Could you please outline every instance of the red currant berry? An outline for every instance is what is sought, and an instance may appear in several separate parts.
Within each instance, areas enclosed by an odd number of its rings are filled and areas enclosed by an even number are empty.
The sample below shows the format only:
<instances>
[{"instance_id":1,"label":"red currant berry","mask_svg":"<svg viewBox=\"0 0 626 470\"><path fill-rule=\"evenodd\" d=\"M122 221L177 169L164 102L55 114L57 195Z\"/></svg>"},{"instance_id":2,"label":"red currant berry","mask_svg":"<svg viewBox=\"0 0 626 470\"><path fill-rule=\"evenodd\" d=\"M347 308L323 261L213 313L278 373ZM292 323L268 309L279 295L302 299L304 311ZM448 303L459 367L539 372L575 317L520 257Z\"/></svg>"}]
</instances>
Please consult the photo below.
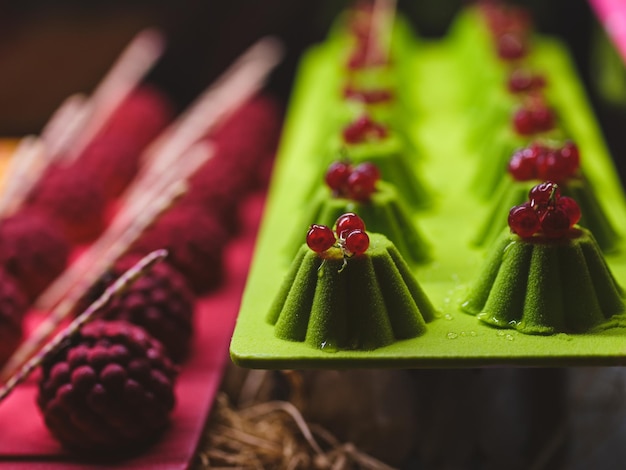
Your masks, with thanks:
<instances>
[{"instance_id":1,"label":"red currant berry","mask_svg":"<svg viewBox=\"0 0 626 470\"><path fill-rule=\"evenodd\" d=\"M361 116L344 128L343 133L343 138L345 142L354 144L361 142L365 140L366 134L370 126L371 121L368 116Z\"/></svg>"},{"instance_id":2,"label":"red currant berry","mask_svg":"<svg viewBox=\"0 0 626 470\"><path fill-rule=\"evenodd\" d=\"M529 192L529 198L531 207L539 211L543 211L549 206L554 206L560 197L560 189L557 184L551 181L547 181L534 186Z\"/></svg>"},{"instance_id":3,"label":"red currant berry","mask_svg":"<svg viewBox=\"0 0 626 470\"><path fill-rule=\"evenodd\" d=\"M559 199L557 203L557 207L563 209L567 213L569 220L570 227L578 223L581 217L581 211L579 205L574 199L564 196Z\"/></svg>"},{"instance_id":4,"label":"red currant berry","mask_svg":"<svg viewBox=\"0 0 626 470\"><path fill-rule=\"evenodd\" d=\"M354 213L349 212L342 215L336 220L335 227L335 232L339 238L345 239L348 232L355 230L360 230L365 231L365 223L358 215Z\"/></svg>"},{"instance_id":5,"label":"red currant berry","mask_svg":"<svg viewBox=\"0 0 626 470\"><path fill-rule=\"evenodd\" d=\"M568 167L566 162L562 159L559 151L550 148L544 155L537 160L537 174L539 179L546 180L551 180L559 183L565 181L570 176Z\"/></svg>"},{"instance_id":6,"label":"red currant berry","mask_svg":"<svg viewBox=\"0 0 626 470\"><path fill-rule=\"evenodd\" d=\"M374 163L368 162L364 162L357 165L356 166L353 171L356 172L360 172L368 174L373 180L378 181L381 177L380 171L378 167Z\"/></svg>"},{"instance_id":7,"label":"red currant berry","mask_svg":"<svg viewBox=\"0 0 626 470\"><path fill-rule=\"evenodd\" d=\"M328 227L324 225L312 224L306 236L306 243L310 249L318 253L324 252L333 246L336 240L333 231Z\"/></svg>"},{"instance_id":8,"label":"red currant berry","mask_svg":"<svg viewBox=\"0 0 626 470\"><path fill-rule=\"evenodd\" d=\"M508 61L512 61L520 59L526 55L527 49L524 39L521 35L506 33L498 37L497 44L497 52L499 57L503 60Z\"/></svg>"},{"instance_id":9,"label":"red currant berry","mask_svg":"<svg viewBox=\"0 0 626 470\"><path fill-rule=\"evenodd\" d=\"M336 161L329 166L325 175L325 181L328 187L337 195L341 195L344 191L345 186L352 170L351 165L345 161Z\"/></svg>"},{"instance_id":10,"label":"red currant berry","mask_svg":"<svg viewBox=\"0 0 626 470\"><path fill-rule=\"evenodd\" d=\"M522 69L515 69L510 75L508 81L508 90L512 93L519 93L530 90L533 85L533 76L528 70Z\"/></svg>"},{"instance_id":11,"label":"red currant berry","mask_svg":"<svg viewBox=\"0 0 626 470\"><path fill-rule=\"evenodd\" d=\"M349 198L359 201L368 201L373 193L375 192L376 180L374 176L366 170L364 171L359 171L357 166L348 178L346 186L347 186L347 193Z\"/></svg>"},{"instance_id":12,"label":"red currant berry","mask_svg":"<svg viewBox=\"0 0 626 470\"><path fill-rule=\"evenodd\" d=\"M537 75L539 74L532 76L532 82L531 89L536 90L542 89L546 86L547 82L544 76L542 75Z\"/></svg>"},{"instance_id":13,"label":"red currant berry","mask_svg":"<svg viewBox=\"0 0 626 470\"><path fill-rule=\"evenodd\" d=\"M556 206L545 211L541 218L541 230L546 237L551 238L560 238L566 235L570 228L570 219L567 213L563 208Z\"/></svg>"},{"instance_id":14,"label":"red currant berry","mask_svg":"<svg viewBox=\"0 0 626 470\"><path fill-rule=\"evenodd\" d=\"M349 254L358 255L362 254L368 249L370 241L368 236L366 232L360 229L356 229L349 232L346 237L345 242L345 249Z\"/></svg>"},{"instance_id":15,"label":"red currant berry","mask_svg":"<svg viewBox=\"0 0 626 470\"><path fill-rule=\"evenodd\" d=\"M579 170L580 166L580 157L579 150L577 146L574 142L568 141L564 145L560 150L560 154L561 158L564 162L564 165L567 169L568 176L572 176Z\"/></svg>"},{"instance_id":16,"label":"red currant berry","mask_svg":"<svg viewBox=\"0 0 626 470\"><path fill-rule=\"evenodd\" d=\"M526 181L538 178L537 177L536 165L537 155L531 148L525 148L515 152L511 158L508 165L508 170L512 177L517 181Z\"/></svg>"},{"instance_id":17,"label":"red currant berry","mask_svg":"<svg viewBox=\"0 0 626 470\"><path fill-rule=\"evenodd\" d=\"M533 235L540 229L540 221L537 212L531 207L529 203L526 203L518 206L515 206L510 210L508 218L508 224L512 232L523 238L531 237Z\"/></svg>"},{"instance_id":18,"label":"red currant berry","mask_svg":"<svg viewBox=\"0 0 626 470\"><path fill-rule=\"evenodd\" d=\"M520 108L514 113L513 120L513 126L515 131L520 135L531 135L536 132L534 115L532 111L526 108Z\"/></svg>"},{"instance_id":19,"label":"red currant berry","mask_svg":"<svg viewBox=\"0 0 626 470\"><path fill-rule=\"evenodd\" d=\"M555 117L553 112L548 106L542 105L532 110L532 117L536 131L537 132L545 132L553 129L555 122Z\"/></svg>"}]
</instances>

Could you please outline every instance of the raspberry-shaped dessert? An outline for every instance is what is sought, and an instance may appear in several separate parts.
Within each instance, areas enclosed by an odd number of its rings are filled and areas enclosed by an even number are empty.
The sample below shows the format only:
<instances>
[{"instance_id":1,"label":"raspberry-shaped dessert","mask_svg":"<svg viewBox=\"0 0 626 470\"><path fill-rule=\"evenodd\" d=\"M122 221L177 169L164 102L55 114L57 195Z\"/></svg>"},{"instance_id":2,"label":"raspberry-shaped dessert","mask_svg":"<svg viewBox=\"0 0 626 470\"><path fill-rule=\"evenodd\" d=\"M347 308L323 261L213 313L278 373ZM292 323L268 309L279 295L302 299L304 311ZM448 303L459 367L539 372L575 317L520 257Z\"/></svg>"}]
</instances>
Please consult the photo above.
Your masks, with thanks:
<instances>
[{"instance_id":1,"label":"raspberry-shaped dessert","mask_svg":"<svg viewBox=\"0 0 626 470\"><path fill-rule=\"evenodd\" d=\"M335 197L341 197L363 202L368 201L372 195L376 190L376 184L381 178L380 172L376 165L369 162L364 162L354 166L346 161L336 161L329 166L325 175L325 181Z\"/></svg>"},{"instance_id":2,"label":"raspberry-shaped dessert","mask_svg":"<svg viewBox=\"0 0 626 470\"><path fill-rule=\"evenodd\" d=\"M105 224L105 210L107 201L102 183L98 176L76 166L53 168L34 190L27 200L27 205L50 215L60 226L71 243L81 243L93 240L103 231Z\"/></svg>"},{"instance_id":3,"label":"raspberry-shaped dessert","mask_svg":"<svg viewBox=\"0 0 626 470\"><path fill-rule=\"evenodd\" d=\"M220 220L197 207L187 206L177 208L166 213L149 229L140 238L131 249L132 253L144 255L157 249L168 249L168 262L178 270L186 279L193 292L197 294L204 293L218 285L222 278L223 270L223 250L229 239L229 235Z\"/></svg>"},{"instance_id":4,"label":"raspberry-shaped dessert","mask_svg":"<svg viewBox=\"0 0 626 470\"><path fill-rule=\"evenodd\" d=\"M514 207L510 210L508 221L511 231L523 238L528 238L538 234L542 235L548 238L555 239L566 237L572 227L580 220L581 212L577 203L571 198L560 195L560 189L556 183L550 181L534 186L529 193L529 202Z\"/></svg>"},{"instance_id":5,"label":"raspberry-shaped dessert","mask_svg":"<svg viewBox=\"0 0 626 470\"><path fill-rule=\"evenodd\" d=\"M155 440L168 424L170 413L175 405L174 383L177 370L165 353L161 344L138 326L122 321L95 320L80 329L67 344L43 362L37 402L49 430L61 443L72 450L114 458L124 453L132 453Z\"/></svg>"},{"instance_id":6,"label":"raspberry-shaped dessert","mask_svg":"<svg viewBox=\"0 0 626 470\"><path fill-rule=\"evenodd\" d=\"M22 290L30 301L34 300L66 267L70 250L70 246L64 235L50 218L44 214L27 211L21 211L0 221L0 265L12 276L16 279Z\"/></svg>"},{"instance_id":7,"label":"raspberry-shaped dessert","mask_svg":"<svg viewBox=\"0 0 626 470\"><path fill-rule=\"evenodd\" d=\"M0 269L0 363L4 363L18 346L20 342L22 334L22 323L23 317L28 308L28 301L15 279L8 275L4 270Z\"/></svg>"},{"instance_id":8,"label":"raspberry-shaped dessert","mask_svg":"<svg viewBox=\"0 0 626 470\"><path fill-rule=\"evenodd\" d=\"M194 297L187 284L185 278L165 261L156 264L147 272L119 295L113 298L105 308L102 314L104 318L124 320L142 327L156 339L163 344L172 359L179 361L183 359L188 351L193 328L192 319L193 315ZM113 271L118 275L124 273L138 261L139 257L127 256L118 261L115 265Z\"/></svg>"},{"instance_id":9,"label":"raspberry-shaped dessert","mask_svg":"<svg viewBox=\"0 0 626 470\"><path fill-rule=\"evenodd\" d=\"M114 113L104 129L95 137L90 145L85 149L77 163L82 168L92 174L97 174L103 185L108 198L118 196L137 173L139 166L140 155L145 148L165 127L171 119L173 112L171 105L163 95L157 89L143 85L130 94Z\"/></svg>"}]
</instances>

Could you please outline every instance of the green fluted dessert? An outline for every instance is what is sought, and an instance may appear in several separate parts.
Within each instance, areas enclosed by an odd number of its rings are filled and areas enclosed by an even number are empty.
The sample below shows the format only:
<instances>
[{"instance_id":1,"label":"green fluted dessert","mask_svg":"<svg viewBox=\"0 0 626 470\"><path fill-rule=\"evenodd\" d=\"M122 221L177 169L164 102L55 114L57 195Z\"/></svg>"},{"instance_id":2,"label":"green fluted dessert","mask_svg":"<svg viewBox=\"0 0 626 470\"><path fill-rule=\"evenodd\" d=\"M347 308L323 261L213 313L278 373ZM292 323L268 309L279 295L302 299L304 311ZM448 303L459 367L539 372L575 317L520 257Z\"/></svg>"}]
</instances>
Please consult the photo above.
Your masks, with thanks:
<instances>
[{"instance_id":1,"label":"green fluted dessert","mask_svg":"<svg viewBox=\"0 0 626 470\"><path fill-rule=\"evenodd\" d=\"M580 207L582 215L578 225L591 231L601 250L605 253L610 253L618 247L622 237L614 227L596 196L594 190L584 176L579 176L559 185L562 195L573 198ZM497 240L506 224L506 219L511 207L521 204L527 199L530 189L537 184L537 180L518 182L507 176L502 182L494 194L492 208L487 214L474 240L476 246L489 246Z\"/></svg>"},{"instance_id":2,"label":"green fluted dessert","mask_svg":"<svg viewBox=\"0 0 626 470\"><path fill-rule=\"evenodd\" d=\"M302 222L298 224L291 240L288 252L291 256L301 245L306 231L312 223L325 225L332 227L339 216L347 212L353 212L359 215L365 222L368 231L379 233L383 234L391 240L409 264L421 264L430 261L430 246L411 219L410 213L393 185L379 180L377 184L377 190L372 195L369 201L358 201L343 197L335 197L327 187L320 188L314 197Z\"/></svg>"},{"instance_id":3,"label":"green fluted dessert","mask_svg":"<svg viewBox=\"0 0 626 470\"><path fill-rule=\"evenodd\" d=\"M495 246L483 270L462 306L462 310L477 317L481 321L500 328L510 328L526 334L584 333L605 322L613 316L625 312L623 292L610 271L594 238L588 230L574 226L565 238L551 240L542 236L523 239L513 234L505 233Z\"/></svg>"},{"instance_id":4,"label":"green fluted dessert","mask_svg":"<svg viewBox=\"0 0 626 470\"><path fill-rule=\"evenodd\" d=\"M321 255L312 251L305 245L301 247L269 311L268 322L274 325L275 336L290 341L304 342L323 351L352 350L371 350L385 346L399 340L417 337L426 331L426 323L435 319L435 309L424 293L397 249L386 237L380 234L370 233L370 245L365 253L348 259L345 267L340 249L332 248Z\"/></svg>"}]
</instances>

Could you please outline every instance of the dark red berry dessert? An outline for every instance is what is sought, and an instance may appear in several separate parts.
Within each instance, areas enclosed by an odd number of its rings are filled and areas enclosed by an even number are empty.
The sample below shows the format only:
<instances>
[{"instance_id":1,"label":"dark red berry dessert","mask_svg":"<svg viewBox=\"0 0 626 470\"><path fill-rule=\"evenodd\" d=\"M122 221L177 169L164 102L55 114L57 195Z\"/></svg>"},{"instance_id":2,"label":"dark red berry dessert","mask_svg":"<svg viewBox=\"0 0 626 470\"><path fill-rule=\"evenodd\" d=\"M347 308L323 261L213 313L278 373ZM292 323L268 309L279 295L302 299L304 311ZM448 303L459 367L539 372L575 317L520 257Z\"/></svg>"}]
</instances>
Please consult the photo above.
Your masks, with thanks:
<instances>
[{"instance_id":1,"label":"dark red berry dessert","mask_svg":"<svg viewBox=\"0 0 626 470\"><path fill-rule=\"evenodd\" d=\"M308 247L315 252L321 253L331 248L335 244L336 240L334 233L330 228L324 225L312 224L306 236L306 242Z\"/></svg>"},{"instance_id":2,"label":"dark red berry dessert","mask_svg":"<svg viewBox=\"0 0 626 470\"><path fill-rule=\"evenodd\" d=\"M223 275L223 250L229 240L229 234L219 219L206 213L202 208L190 206L176 208L168 212L158 219L152 227L147 230L133 246L130 251L137 254L144 255L154 250L163 248L168 250L168 262L184 276L192 290L196 294L204 293L215 287L221 282Z\"/></svg>"},{"instance_id":3,"label":"dark red berry dessert","mask_svg":"<svg viewBox=\"0 0 626 470\"><path fill-rule=\"evenodd\" d=\"M14 351L20 343L22 335L22 321L30 303L16 281L2 269L0 269L0 364L4 363Z\"/></svg>"},{"instance_id":4,"label":"dark red berry dessert","mask_svg":"<svg viewBox=\"0 0 626 470\"><path fill-rule=\"evenodd\" d=\"M97 237L103 230L105 226L105 211L107 202L102 181L97 174L84 171L77 165L66 167L57 167L48 174L33 191L26 202L26 206L45 213L57 222L70 242L76 244L91 241Z\"/></svg>"},{"instance_id":5,"label":"dark red berry dessert","mask_svg":"<svg viewBox=\"0 0 626 470\"><path fill-rule=\"evenodd\" d=\"M0 264L18 283L20 287L31 302L66 268L70 251L70 246L66 238L51 218L45 214L28 211L21 211L0 221Z\"/></svg>"},{"instance_id":6,"label":"dark red berry dessert","mask_svg":"<svg viewBox=\"0 0 626 470\"><path fill-rule=\"evenodd\" d=\"M42 363L42 370L37 401L46 425L55 438L68 448L91 456L119 458L124 454L137 452L155 440L168 424L170 415L175 403L174 383L177 370L166 354L161 344L140 327L123 321L96 320L85 326L63 347Z\"/></svg>"},{"instance_id":7,"label":"dark red berry dessert","mask_svg":"<svg viewBox=\"0 0 626 470\"><path fill-rule=\"evenodd\" d=\"M194 297L186 282L185 278L166 261L155 265L107 305L102 315L104 319L117 320L124 320L142 327L156 339L162 343L172 359L179 361L184 359L189 350L193 329ZM137 262L140 258L132 256L127 256L116 262L113 271L119 275L125 272Z\"/></svg>"},{"instance_id":8,"label":"dark red berry dessert","mask_svg":"<svg viewBox=\"0 0 626 470\"><path fill-rule=\"evenodd\" d=\"M97 175L103 185L106 197L111 198L119 195L135 176L139 168L141 154L171 120L174 114L173 108L164 94L157 89L146 85L142 85L132 92L112 115L110 120L101 132L97 134L80 156L77 165L84 171Z\"/></svg>"}]
</instances>

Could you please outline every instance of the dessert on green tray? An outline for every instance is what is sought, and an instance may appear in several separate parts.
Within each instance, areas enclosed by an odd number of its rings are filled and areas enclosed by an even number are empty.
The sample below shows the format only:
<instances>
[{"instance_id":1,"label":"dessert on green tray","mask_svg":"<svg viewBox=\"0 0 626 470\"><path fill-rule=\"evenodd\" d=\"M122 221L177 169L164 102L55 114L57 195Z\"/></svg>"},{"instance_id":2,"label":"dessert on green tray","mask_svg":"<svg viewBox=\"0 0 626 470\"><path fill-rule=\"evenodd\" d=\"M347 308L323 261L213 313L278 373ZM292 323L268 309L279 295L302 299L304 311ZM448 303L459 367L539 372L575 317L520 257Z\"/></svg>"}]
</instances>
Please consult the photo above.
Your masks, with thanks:
<instances>
[{"instance_id":1,"label":"dessert on green tray","mask_svg":"<svg viewBox=\"0 0 626 470\"><path fill-rule=\"evenodd\" d=\"M380 171L383 180L393 182L410 209L422 209L430 207L432 203L432 198L426 186L416 173L417 153L409 140L404 138L401 134L390 129L386 126L373 120L369 115L362 115L343 128L342 136L332 140L329 150L333 160L339 155L343 155L356 164L367 161L376 165Z\"/></svg>"},{"instance_id":2,"label":"dessert on green tray","mask_svg":"<svg viewBox=\"0 0 626 470\"><path fill-rule=\"evenodd\" d=\"M504 233L493 249L487 263L462 306L463 311L477 316L480 321L502 328L510 328L529 334L582 333L590 331L626 309L622 290L614 278L593 235L587 230L575 224L580 219L581 211L573 199L560 195L558 185L548 182L535 186L530 192L530 202L512 208L508 218L512 233Z\"/></svg>"},{"instance_id":3,"label":"dessert on green tray","mask_svg":"<svg viewBox=\"0 0 626 470\"><path fill-rule=\"evenodd\" d=\"M355 212L363 218L369 230L373 232L382 233L392 241L409 264L420 264L430 260L430 246L413 222L409 211L404 204L393 185L382 181L377 183L377 189L371 196L369 200L361 201L345 197L334 197L328 188L320 188L313 198L304 218L290 244L289 253L293 254L303 241L302 229L306 229L312 221L328 225L332 224L343 212Z\"/></svg>"},{"instance_id":4,"label":"dessert on green tray","mask_svg":"<svg viewBox=\"0 0 626 470\"><path fill-rule=\"evenodd\" d=\"M621 239L620 235L616 230L596 196L595 191L580 170L580 157L577 145L570 140L560 144L554 144L550 146L540 142L534 142L528 146L517 150L510 159L508 167L508 176L503 179L494 194L492 207L480 228L474 242L480 246L488 245L497 238L505 225L504 218L512 206L523 203L532 187L540 180L550 180L558 183L561 195L572 197L581 208L582 216L578 224L590 230L603 252L610 252L616 249Z\"/></svg>"},{"instance_id":5,"label":"dessert on green tray","mask_svg":"<svg viewBox=\"0 0 626 470\"><path fill-rule=\"evenodd\" d=\"M331 352L339 350L373 350L403 339L418 337L426 331L426 323L435 318L435 310L394 245L383 235L371 232L368 237L363 229L343 230L339 227L356 223L353 215L344 223L338 220L336 232L325 226L313 225L307 235L307 245L301 247L270 309L267 319L274 327L275 336L284 340L302 342L321 350ZM334 236L337 232L341 233L337 242Z\"/></svg>"}]
</instances>

